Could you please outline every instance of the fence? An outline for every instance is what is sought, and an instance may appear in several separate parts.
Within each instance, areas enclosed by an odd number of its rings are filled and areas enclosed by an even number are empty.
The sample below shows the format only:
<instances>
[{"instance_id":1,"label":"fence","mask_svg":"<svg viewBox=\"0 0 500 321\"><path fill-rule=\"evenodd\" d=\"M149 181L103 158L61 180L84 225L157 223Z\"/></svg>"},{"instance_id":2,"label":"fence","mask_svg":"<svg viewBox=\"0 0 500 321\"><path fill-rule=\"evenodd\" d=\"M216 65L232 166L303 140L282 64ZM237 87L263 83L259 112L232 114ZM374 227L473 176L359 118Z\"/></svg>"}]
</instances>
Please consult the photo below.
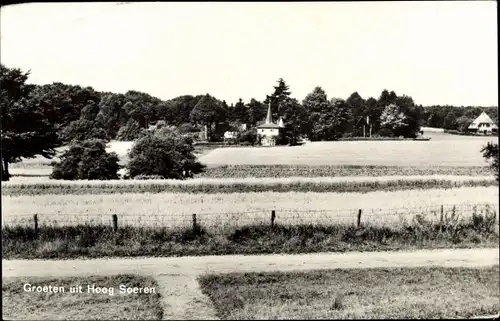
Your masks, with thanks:
<instances>
[{"instance_id":1,"label":"fence","mask_svg":"<svg viewBox=\"0 0 500 321\"><path fill-rule=\"evenodd\" d=\"M231 228L253 225L268 225L272 227L278 224L285 225L314 224L322 225L345 224L358 226L367 225L384 225L393 226L397 224L411 223L413 219L423 219L443 223L452 220L458 220L470 217L475 214L492 215L496 218L499 211L499 204L445 204L429 207L407 208L365 209L321 210L273 209L266 211L260 210L231 213L197 213L169 214L167 209L164 215L154 216L122 214L116 213L110 214L81 215L42 213L23 215L2 215L2 226L17 226L21 225L28 226L33 226L36 232L42 225L59 226L92 225L105 225L112 226L115 231L124 226L183 228L191 227L195 230L201 227L215 231L222 231Z\"/></svg>"}]
</instances>

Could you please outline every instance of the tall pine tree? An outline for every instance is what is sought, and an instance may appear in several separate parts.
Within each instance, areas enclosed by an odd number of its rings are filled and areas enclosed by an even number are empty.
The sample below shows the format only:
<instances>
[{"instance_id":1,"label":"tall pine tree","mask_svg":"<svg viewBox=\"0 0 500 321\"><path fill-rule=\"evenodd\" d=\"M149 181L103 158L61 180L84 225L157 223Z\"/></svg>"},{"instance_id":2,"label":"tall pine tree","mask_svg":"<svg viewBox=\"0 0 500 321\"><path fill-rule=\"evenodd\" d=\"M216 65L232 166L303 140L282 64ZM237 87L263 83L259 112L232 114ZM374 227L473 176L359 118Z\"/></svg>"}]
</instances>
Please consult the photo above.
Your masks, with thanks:
<instances>
[{"instance_id":1,"label":"tall pine tree","mask_svg":"<svg viewBox=\"0 0 500 321\"><path fill-rule=\"evenodd\" d=\"M274 90L273 95L267 95L264 102L267 106L270 102L272 113L273 119L276 121L279 117L283 115L281 111L283 102L290 98L291 92L289 89L289 87L283 79L284 78L280 78L277 82L278 82L278 86L273 86Z\"/></svg>"}]
</instances>

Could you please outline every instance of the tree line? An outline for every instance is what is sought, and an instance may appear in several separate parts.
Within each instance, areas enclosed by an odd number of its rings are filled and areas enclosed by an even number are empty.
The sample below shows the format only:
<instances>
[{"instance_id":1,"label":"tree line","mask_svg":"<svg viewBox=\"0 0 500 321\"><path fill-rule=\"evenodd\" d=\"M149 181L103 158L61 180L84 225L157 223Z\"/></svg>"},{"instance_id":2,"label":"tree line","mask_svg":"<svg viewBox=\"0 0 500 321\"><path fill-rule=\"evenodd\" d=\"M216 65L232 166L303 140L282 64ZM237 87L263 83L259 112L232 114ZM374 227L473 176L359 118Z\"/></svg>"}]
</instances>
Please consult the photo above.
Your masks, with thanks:
<instances>
[{"instance_id":1,"label":"tree line","mask_svg":"<svg viewBox=\"0 0 500 321\"><path fill-rule=\"evenodd\" d=\"M182 135L199 131L206 126L209 141L220 139L217 126L225 123L228 130L239 130L241 124L246 124L248 129L241 133L241 138L251 143L256 143L256 126L265 118L269 104L275 121L281 117L285 125L279 144L295 144L300 137L306 137L313 141L334 140L344 137L370 135L416 137L421 126L442 127L451 129L460 128L460 124L477 117L484 108L478 107L454 108L450 106L435 106L425 107L416 104L410 96L397 94L393 91L383 90L379 97L364 99L356 91L346 99L329 97L321 87L316 87L301 102L292 97L292 92L284 80L280 78L269 94L261 101L253 98L246 102L241 99L234 104L229 105L224 101L210 95L183 95L166 101L143 92L132 90L123 93L101 92L89 87L64 84L59 82L43 85L27 84L29 73L16 68L10 68L0 65L0 94L2 153L2 174L8 173L8 164L37 155L51 158L55 153L54 148L91 139L106 141L113 140L131 141L146 137L152 124L174 127L176 134ZM494 120L499 117L495 106L487 111Z\"/></svg>"},{"instance_id":2,"label":"tree line","mask_svg":"<svg viewBox=\"0 0 500 321\"><path fill-rule=\"evenodd\" d=\"M446 105L443 106L439 105L425 107L424 120L423 124L428 127L443 128L449 130L456 130L461 132L465 132L470 124L483 112L486 112L493 121L498 125L498 107L493 106L489 107L465 106L457 107Z\"/></svg>"}]
</instances>

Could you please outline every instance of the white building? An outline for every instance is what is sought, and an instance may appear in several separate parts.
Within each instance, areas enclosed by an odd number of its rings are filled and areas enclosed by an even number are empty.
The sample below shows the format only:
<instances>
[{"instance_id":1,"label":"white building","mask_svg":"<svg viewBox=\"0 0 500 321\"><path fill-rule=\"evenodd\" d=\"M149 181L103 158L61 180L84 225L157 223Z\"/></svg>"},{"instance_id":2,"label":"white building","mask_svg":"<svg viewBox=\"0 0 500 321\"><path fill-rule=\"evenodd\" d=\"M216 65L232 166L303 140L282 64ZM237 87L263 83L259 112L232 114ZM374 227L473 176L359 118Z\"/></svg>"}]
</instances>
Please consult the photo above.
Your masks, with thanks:
<instances>
[{"instance_id":1,"label":"white building","mask_svg":"<svg viewBox=\"0 0 500 321\"><path fill-rule=\"evenodd\" d=\"M281 133L282 128L284 128L284 124L282 119L280 118L277 124L272 122L272 118L271 107L269 103L267 115L265 122L261 125L257 127L257 135L263 138L261 140L261 145L266 146L275 146L278 139Z\"/></svg>"},{"instance_id":2,"label":"white building","mask_svg":"<svg viewBox=\"0 0 500 321\"><path fill-rule=\"evenodd\" d=\"M492 132L496 132L498 131L498 127L485 112L482 112L472 123L468 128L468 131L475 132L481 134L491 134Z\"/></svg>"},{"instance_id":3,"label":"white building","mask_svg":"<svg viewBox=\"0 0 500 321\"><path fill-rule=\"evenodd\" d=\"M224 134L224 143L236 143L238 139L238 132L234 131L226 131Z\"/></svg>"}]
</instances>

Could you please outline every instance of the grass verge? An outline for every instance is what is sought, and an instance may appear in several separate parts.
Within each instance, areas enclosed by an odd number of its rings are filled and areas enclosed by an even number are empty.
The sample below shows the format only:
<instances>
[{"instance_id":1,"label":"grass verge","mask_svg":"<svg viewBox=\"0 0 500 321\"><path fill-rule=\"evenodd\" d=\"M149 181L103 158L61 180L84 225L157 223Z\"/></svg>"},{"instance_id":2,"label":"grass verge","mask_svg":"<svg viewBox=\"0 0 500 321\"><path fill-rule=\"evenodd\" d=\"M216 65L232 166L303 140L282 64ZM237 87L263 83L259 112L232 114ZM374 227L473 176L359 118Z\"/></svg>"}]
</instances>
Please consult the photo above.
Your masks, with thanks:
<instances>
[{"instance_id":1,"label":"grass verge","mask_svg":"<svg viewBox=\"0 0 500 321\"><path fill-rule=\"evenodd\" d=\"M131 193L190 193L201 194L230 193L286 192L349 193L353 192L362 193L377 191L397 191L415 189L429 189L433 188L446 189L462 187L483 187L498 186L498 182L493 179L466 179L462 180L440 179L421 179L416 180L408 179L353 181L317 180L311 179L311 181L297 180L270 182L265 180L252 182L234 182L230 181L204 182L158 180L154 181L134 181L130 183L117 181L109 182L59 182L16 184L2 184L2 195L8 196L29 195L45 195L49 194L64 195Z\"/></svg>"},{"instance_id":2,"label":"grass verge","mask_svg":"<svg viewBox=\"0 0 500 321\"><path fill-rule=\"evenodd\" d=\"M489 268L448 268L444 267L373 269L341 269L294 273L253 273L203 276L199 279L202 290L212 300L220 318L225 320L238 319L331 319L392 318L396 319L431 318L465 318L498 313L500 308L499 299L499 265Z\"/></svg>"},{"instance_id":3,"label":"grass verge","mask_svg":"<svg viewBox=\"0 0 500 321\"><path fill-rule=\"evenodd\" d=\"M79 319L108 320L157 320L162 318L163 312L161 305L159 291L153 278L133 275L118 275L113 276L70 277L66 278L2 278L2 294L3 320L20 320L24 319L39 320L75 320ZM24 288L25 283L34 286L49 286L64 287L64 292L53 293L35 292L27 292ZM124 294L120 293L120 284L126 288L154 288L156 293L138 293ZM113 288L113 295L106 293L96 293L88 292L88 285L105 288ZM70 293L70 286L82 285L82 293Z\"/></svg>"},{"instance_id":4,"label":"grass verge","mask_svg":"<svg viewBox=\"0 0 500 321\"><path fill-rule=\"evenodd\" d=\"M332 252L357 251L380 251L437 248L464 248L497 246L499 241L496 214L491 214L475 214L471 217L458 219L448 219L442 223L428 220L418 214L413 221L391 226L363 226L359 227L343 224L324 225L310 224L288 225L253 225L237 228L228 228L215 231L208 231L199 226L195 229L190 228L142 227L122 226L115 233L112 227L104 225L52 226L41 226L36 234L33 227L7 225L2 227L2 254L4 259L25 258L61 258L117 256L122 257L145 256L177 256L200 255Z\"/></svg>"}]
</instances>

